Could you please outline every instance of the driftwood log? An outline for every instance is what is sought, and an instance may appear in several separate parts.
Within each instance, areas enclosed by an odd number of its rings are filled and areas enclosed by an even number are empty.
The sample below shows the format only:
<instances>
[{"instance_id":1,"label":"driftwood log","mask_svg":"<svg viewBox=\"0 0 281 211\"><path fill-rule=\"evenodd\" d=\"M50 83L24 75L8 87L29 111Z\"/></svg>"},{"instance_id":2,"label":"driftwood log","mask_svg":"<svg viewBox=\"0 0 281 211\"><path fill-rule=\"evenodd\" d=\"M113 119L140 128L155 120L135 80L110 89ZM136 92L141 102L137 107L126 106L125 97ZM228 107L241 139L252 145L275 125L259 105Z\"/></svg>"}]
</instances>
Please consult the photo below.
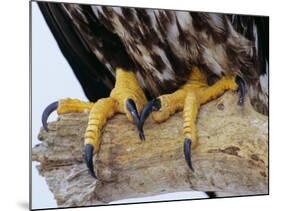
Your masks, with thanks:
<instances>
[{"instance_id":1,"label":"driftwood log","mask_svg":"<svg viewBox=\"0 0 281 211\"><path fill-rule=\"evenodd\" d=\"M60 116L57 121L49 124L49 133L41 129L38 139L43 142L33 148L32 153L32 160L41 162L37 168L41 175L46 178L48 186L53 193L59 206L79 206L94 205L134 197L150 196L162 193L194 190L223 192L229 195L245 195L268 194L268 117L255 112L247 99L243 107L237 105L238 95L230 90L220 98L201 107L198 117L197 125L199 144L192 152L194 173L188 168L183 156L183 138L181 134L183 123L180 113L176 114L164 123L158 124L149 119L145 123L144 129L147 141L140 142L137 131L134 125L126 120L125 115L119 114L110 119L103 130L102 142L99 154L94 159L96 172L98 180L93 179L88 173L84 162L83 137L87 122L88 114L74 113Z\"/></svg>"}]
</instances>

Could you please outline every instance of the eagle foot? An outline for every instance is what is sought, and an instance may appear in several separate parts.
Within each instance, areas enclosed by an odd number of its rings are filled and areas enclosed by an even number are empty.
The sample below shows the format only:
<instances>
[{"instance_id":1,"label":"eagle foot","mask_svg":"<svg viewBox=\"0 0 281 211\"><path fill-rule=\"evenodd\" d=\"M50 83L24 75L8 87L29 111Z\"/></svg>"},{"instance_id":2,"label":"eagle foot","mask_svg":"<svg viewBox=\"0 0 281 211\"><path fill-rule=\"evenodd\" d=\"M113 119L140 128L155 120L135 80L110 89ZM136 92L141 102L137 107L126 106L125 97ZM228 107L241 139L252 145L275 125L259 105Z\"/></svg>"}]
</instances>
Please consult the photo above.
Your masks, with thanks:
<instances>
[{"instance_id":1,"label":"eagle foot","mask_svg":"<svg viewBox=\"0 0 281 211\"><path fill-rule=\"evenodd\" d=\"M85 102L75 99L66 99L55 102L46 107L42 115L42 124L46 131L48 131L47 122L48 117L52 112L56 110L58 114L63 114L73 112L89 112L89 119L84 138L85 150L85 161L91 175L96 178L95 170L93 162L93 157L98 153L100 146L100 138L103 126L105 125L108 119L117 113L123 113L127 115L129 121L133 122L137 127L140 139L144 141L144 136L142 128L139 127L140 116L138 111L142 110L143 107L147 101L144 93L138 83L136 78L135 73L118 68L116 71L116 83L108 98L103 98L94 103L90 102Z\"/></svg>"},{"instance_id":2,"label":"eagle foot","mask_svg":"<svg viewBox=\"0 0 281 211\"><path fill-rule=\"evenodd\" d=\"M159 123L167 120L170 116L179 111L183 111L183 118L184 122L183 126L184 144L184 156L189 167L193 172L193 168L191 158L191 149L195 148L197 144L197 140L196 125L197 114L199 110L201 105L206 103L211 100L215 99L222 95L226 90L239 90L240 95L239 99L238 104L242 105L244 101L245 89L245 84L243 80L239 77L224 77L217 81L211 86L205 73L200 70L196 67L193 67L192 71L188 79L186 84L179 89L173 93L167 95L163 95L149 102L145 105L140 117L140 125L141 129L147 117L151 114L154 121Z\"/></svg>"},{"instance_id":3,"label":"eagle foot","mask_svg":"<svg viewBox=\"0 0 281 211\"><path fill-rule=\"evenodd\" d=\"M58 115L62 115L63 114L76 112L81 113L86 112L84 113L88 113L91 109L94 104L95 103L89 102L84 102L78 99L65 98L67 99L62 99L58 101L56 101L48 105L43 112L42 115L41 121L42 121L43 128L48 132L48 126L47 122L48 118L52 112L56 111Z\"/></svg>"}]
</instances>

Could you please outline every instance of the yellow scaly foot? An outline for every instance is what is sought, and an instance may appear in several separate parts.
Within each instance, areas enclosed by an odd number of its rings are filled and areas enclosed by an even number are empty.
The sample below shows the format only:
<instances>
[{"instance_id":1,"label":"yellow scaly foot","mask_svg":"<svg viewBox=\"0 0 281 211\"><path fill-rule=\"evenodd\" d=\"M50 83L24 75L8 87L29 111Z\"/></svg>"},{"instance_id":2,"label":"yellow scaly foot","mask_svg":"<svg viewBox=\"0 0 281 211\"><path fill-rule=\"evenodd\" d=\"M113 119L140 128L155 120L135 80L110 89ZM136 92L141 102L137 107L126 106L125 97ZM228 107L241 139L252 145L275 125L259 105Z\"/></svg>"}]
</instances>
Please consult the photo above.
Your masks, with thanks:
<instances>
[{"instance_id":1,"label":"yellow scaly foot","mask_svg":"<svg viewBox=\"0 0 281 211\"><path fill-rule=\"evenodd\" d=\"M88 113L91 109L93 107L94 103L90 102L84 102L78 99L76 99L66 98L52 103L48 106L45 109L42 115L41 121L42 119L42 124L45 130L48 131L47 119L52 112L56 110L59 115L67 113L71 113L76 112L81 113L83 112Z\"/></svg>"},{"instance_id":2,"label":"yellow scaly foot","mask_svg":"<svg viewBox=\"0 0 281 211\"><path fill-rule=\"evenodd\" d=\"M179 111L183 111L183 115L184 123L183 127L184 143L184 153L187 163L191 170L193 170L191 159L191 151L197 144L196 122L197 114L199 110L201 105L209 101L217 98L223 94L227 90L235 90L239 89L240 93L239 104L242 104L244 100L245 89L245 85L243 81L240 77L224 77L217 82L213 85L209 86L206 74L200 70L196 67L193 67L191 74L188 79L187 83L181 87L173 93L161 96L147 103L143 109L140 119L140 127L142 127L146 118L152 113L152 118L157 122L161 122L167 120L170 116Z\"/></svg>"},{"instance_id":3,"label":"yellow scaly foot","mask_svg":"<svg viewBox=\"0 0 281 211\"><path fill-rule=\"evenodd\" d=\"M139 111L141 111L147 100L143 91L139 85L136 76L134 72L124 70L120 68L116 68L116 81L115 86L112 90L109 97L100 99L96 103L85 102L75 99L67 99L52 103L44 110L42 117L43 126L47 131L47 118L52 111L57 110L58 115L71 112L89 112L90 110L88 125L86 129L84 142L85 144L85 157L87 166L91 175L95 177L93 162L92 160L94 155L99 152L100 144L100 138L103 126L105 125L108 119L116 113L123 113L127 115L128 119L138 127L140 138L144 140L143 131L139 127Z\"/></svg>"},{"instance_id":4,"label":"yellow scaly foot","mask_svg":"<svg viewBox=\"0 0 281 211\"><path fill-rule=\"evenodd\" d=\"M98 153L100 145L101 130L105 124L108 118L112 117L116 113L125 113L130 121L133 122L137 127L139 124L139 112L143 107L147 101L144 93L138 83L136 78L135 73L121 69L116 69L116 83L114 88L111 92L110 97L101 99L96 102L92 108L90 113L89 118L88 126L85 133L85 149L86 163L90 172L92 176L96 177L94 171L92 159L94 154ZM140 138L143 139L143 132L139 129Z\"/></svg>"}]
</instances>

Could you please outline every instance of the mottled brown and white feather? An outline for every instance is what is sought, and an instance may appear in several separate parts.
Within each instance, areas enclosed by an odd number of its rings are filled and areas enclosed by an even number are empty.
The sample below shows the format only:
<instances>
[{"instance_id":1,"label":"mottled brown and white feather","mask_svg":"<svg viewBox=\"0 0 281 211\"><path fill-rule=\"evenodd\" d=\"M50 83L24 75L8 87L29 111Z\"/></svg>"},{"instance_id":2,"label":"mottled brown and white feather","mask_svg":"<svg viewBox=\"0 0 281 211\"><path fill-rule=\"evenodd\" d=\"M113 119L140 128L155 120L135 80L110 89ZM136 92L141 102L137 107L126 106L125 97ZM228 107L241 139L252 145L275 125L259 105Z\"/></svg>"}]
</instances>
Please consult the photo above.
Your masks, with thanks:
<instances>
[{"instance_id":1,"label":"mottled brown and white feather","mask_svg":"<svg viewBox=\"0 0 281 211\"><path fill-rule=\"evenodd\" d=\"M106 67L113 76L116 66L122 66L136 72L141 85L146 92L153 97L174 91L187 81L192 66L196 65L202 68L208 74L214 74L218 76L229 75L239 75L246 81L248 92L252 100L260 103L263 112L267 110L268 98L268 60L266 70L259 70L263 67L259 63L259 36L256 23L250 17L246 23L244 17L222 14L150 9L101 6L91 6L75 4L62 4L63 11L68 16L86 48L94 54ZM251 25L251 37L248 31Z\"/></svg>"}]
</instances>

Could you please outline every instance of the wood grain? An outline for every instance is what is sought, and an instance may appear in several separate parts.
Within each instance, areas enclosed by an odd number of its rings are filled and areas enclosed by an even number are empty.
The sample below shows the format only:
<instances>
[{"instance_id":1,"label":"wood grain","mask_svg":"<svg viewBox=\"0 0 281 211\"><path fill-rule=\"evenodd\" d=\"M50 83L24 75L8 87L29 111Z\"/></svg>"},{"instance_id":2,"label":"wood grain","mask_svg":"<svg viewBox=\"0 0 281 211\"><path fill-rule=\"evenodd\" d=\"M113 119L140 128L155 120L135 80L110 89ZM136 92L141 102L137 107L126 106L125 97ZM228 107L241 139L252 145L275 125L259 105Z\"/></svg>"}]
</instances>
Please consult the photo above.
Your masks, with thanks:
<instances>
[{"instance_id":1,"label":"wood grain","mask_svg":"<svg viewBox=\"0 0 281 211\"><path fill-rule=\"evenodd\" d=\"M146 138L143 142L139 140L137 131L134 125L127 120L125 115L119 114L110 119L103 130L100 152L94 157L95 168L98 180L93 179L88 173L83 156L83 138L87 123L88 114L82 113L73 113L60 116L57 121L49 124L50 132L40 129L39 138L42 142L32 149L32 160L39 162L38 170L45 178L59 206L82 206L105 203L126 198L148 196L163 193L182 191L211 191L222 192L226 195L245 195L268 194L268 117L255 112L247 99L243 107L237 105L238 97L236 93L229 91L219 98L201 107L197 120L198 145L192 152L194 172L189 169L184 159L182 129L183 121L181 117L182 113L177 113L168 120L160 124L154 123L150 118L146 122L144 128Z\"/></svg>"}]
</instances>

